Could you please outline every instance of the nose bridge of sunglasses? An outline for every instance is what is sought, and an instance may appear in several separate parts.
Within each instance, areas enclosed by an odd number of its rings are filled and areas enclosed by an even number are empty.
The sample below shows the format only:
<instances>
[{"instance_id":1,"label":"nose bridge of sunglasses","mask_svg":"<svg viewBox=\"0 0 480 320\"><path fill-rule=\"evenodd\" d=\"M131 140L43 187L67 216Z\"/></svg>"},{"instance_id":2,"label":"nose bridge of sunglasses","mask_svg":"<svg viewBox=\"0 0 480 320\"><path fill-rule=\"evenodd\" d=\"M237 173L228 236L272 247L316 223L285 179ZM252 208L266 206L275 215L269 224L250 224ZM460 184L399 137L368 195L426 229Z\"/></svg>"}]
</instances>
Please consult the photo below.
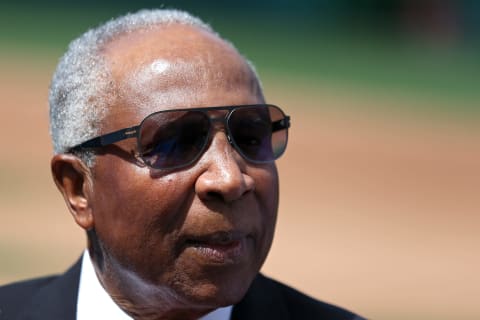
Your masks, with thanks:
<instances>
[{"instance_id":1,"label":"nose bridge of sunglasses","mask_svg":"<svg viewBox=\"0 0 480 320\"><path fill-rule=\"evenodd\" d=\"M228 118L231 112L230 110L224 110L218 109L220 110L209 110L208 115L210 120L212 133L212 138L213 140L218 133L222 133L226 137L229 144L234 149L236 149L235 143L233 142L233 138L231 137L228 128L227 130L228 122Z\"/></svg>"},{"instance_id":2,"label":"nose bridge of sunglasses","mask_svg":"<svg viewBox=\"0 0 480 320\"><path fill-rule=\"evenodd\" d=\"M226 132L227 119L228 115L228 114L223 111L216 110L214 111L210 111L208 114L212 128L215 131L222 131Z\"/></svg>"},{"instance_id":3,"label":"nose bridge of sunglasses","mask_svg":"<svg viewBox=\"0 0 480 320\"><path fill-rule=\"evenodd\" d=\"M212 129L212 140L218 133L222 133L227 139L230 145L234 146L232 139L226 127L227 125L227 120L225 116L218 116L214 117L210 117Z\"/></svg>"}]
</instances>

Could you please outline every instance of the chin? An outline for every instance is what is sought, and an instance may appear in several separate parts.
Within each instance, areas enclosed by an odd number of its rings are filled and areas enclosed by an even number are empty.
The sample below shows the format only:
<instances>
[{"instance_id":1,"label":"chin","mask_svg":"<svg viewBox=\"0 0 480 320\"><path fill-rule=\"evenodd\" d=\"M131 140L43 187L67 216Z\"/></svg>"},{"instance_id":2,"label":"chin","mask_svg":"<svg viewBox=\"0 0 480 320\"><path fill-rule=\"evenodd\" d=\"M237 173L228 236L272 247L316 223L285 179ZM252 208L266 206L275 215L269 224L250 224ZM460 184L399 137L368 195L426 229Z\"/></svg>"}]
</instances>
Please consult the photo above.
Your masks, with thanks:
<instances>
[{"instance_id":1,"label":"chin","mask_svg":"<svg viewBox=\"0 0 480 320\"><path fill-rule=\"evenodd\" d=\"M256 255L255 247L246 240L243 244L233 248L220 248L215 247L206 249L200 245L189 247L183 251L183 254L180 260L168 282L180 296L185 297L185 300L195 304L207 307L214 308L236 304L243 298L257 274L264 260L263 256Z\"/></svg>"},{"instance_id":2,"label":"chin","mask_svg":"<svg viewBox=\"0 0 480 320\"><path fill-rule=\"evenodd\" d=\"M210 277L195 281L189 285L187 280L187 286L182 286L183 295L185 296L187 301L191 301L192 304L210 308L217 308L235 304L239 302L244 297L257 273L245 275L245 272L223 273L219 272Z\"/></svg>"},{"instance_id":3,"label":"chin","mask_svg":"<svg viewBox=\"0 0 480 320\"><path fill-rule=\"evenodd\" d=\"M200 305L211 308L217 308L236 304L243 298L247 291L250 285L251 281L240 281L242 282L239 286L237 283L223 284L220 287L214 284L205 284L199 287L196 291L194 296L190 298Z\"/></svg>"}]
</instances>

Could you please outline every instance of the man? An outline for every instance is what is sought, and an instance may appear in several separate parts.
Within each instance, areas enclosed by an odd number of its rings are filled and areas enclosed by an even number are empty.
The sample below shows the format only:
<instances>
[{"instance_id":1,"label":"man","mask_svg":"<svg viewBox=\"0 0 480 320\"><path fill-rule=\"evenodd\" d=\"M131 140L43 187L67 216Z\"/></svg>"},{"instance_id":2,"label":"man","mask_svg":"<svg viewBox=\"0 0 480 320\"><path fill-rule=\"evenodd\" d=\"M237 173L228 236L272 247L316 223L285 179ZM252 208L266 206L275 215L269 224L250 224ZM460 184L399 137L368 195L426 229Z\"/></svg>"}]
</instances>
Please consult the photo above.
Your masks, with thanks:
<instances>
[{"instance_id":1,"label":"man","mask_svg":"<svg viewBox=\"0 0 480 320\"><path fill-rule=\"evenodd\" d=\"M254 69L236 50L201 21L184 12L172 10L152 10L124 16L88 32L73 42L59 64L51 85L50 100L51 131L55 152L51 165L53 177L75 221L87 233L88 247L81 260L62 276L37 279L0 288L0 319L199 319L356 319L360 318L345 310L319 302L279 283L258 274L272 243L278 204L278 176L274 162L286 149L289 118L278 107L266 104Z\"/></svg>"}]
</instances>

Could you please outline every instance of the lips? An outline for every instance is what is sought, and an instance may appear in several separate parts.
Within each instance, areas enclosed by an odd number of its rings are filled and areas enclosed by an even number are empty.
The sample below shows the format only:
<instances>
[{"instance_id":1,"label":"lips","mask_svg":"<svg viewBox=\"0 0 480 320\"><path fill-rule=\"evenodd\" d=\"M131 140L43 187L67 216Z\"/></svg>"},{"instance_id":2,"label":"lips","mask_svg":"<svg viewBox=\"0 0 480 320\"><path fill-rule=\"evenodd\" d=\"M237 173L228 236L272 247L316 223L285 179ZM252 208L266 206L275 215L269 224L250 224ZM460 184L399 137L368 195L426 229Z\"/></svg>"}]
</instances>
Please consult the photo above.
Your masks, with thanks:
<instances>
[{"instance_id":1,"label":"lips","mask_svg":"<svg viewBox=\"0 0 480 320\"><path fill-rule=\"evenodd\" d=\"M203 235L187 236L184 241L184 249L206 260L215 263L233 263L238 262L245 252L246 248L247 237L244 233L237 231L221 231Z\"/></svg>"}]
</instances>

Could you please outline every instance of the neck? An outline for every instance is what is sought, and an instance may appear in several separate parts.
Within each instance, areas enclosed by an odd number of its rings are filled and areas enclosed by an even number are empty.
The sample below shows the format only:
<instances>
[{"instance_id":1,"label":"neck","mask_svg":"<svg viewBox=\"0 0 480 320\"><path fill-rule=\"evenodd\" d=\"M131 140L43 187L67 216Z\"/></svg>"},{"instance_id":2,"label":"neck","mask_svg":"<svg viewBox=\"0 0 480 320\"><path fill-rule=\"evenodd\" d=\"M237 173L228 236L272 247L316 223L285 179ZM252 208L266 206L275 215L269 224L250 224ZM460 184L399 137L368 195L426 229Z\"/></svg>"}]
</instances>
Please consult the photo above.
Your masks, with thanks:
<instances>
[{"instance_id":1,"label":"neck","mask_svg":"<svg viewBox=\"0 0 480 320\"><path fill-rule=\"evenodd\" d=\"M102 286L112 299L123 311L136 320L153 320L168 319L195 320L212 311L214 307L205 307L192 302L185 298L181 298L176 292L167 286L160 286L149 283L140 277L134 272L124 267L108 255L102 254L100 259L98 259L92 249L88 251L97 277Z\"/></svg>"}]
</instances>

